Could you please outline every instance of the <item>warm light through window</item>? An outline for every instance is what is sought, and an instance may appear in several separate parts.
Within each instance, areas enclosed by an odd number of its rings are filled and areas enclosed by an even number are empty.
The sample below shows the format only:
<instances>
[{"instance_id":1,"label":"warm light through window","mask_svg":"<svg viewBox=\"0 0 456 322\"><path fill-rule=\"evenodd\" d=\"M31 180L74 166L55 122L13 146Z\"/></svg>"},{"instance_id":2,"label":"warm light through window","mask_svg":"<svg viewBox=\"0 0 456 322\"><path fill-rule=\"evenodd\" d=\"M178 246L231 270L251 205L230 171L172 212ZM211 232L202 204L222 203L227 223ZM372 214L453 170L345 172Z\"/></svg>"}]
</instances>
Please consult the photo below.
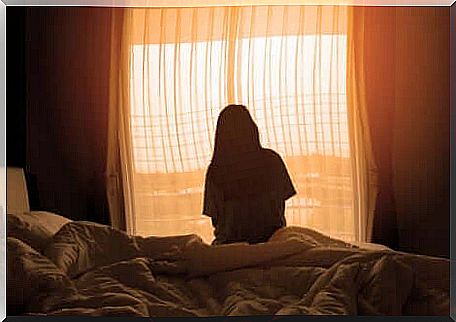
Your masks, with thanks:
<instances>
[{"instance_id":1,"label":"warm light through window","mask_svg":"<svg viewBox=\"0 0 456 322\"><path fill-rule=\"evenodd\" d=\"M131 125L135 172L136 233L144 235L165 235L197 233L207 241L212 240L212 229L209 219L201 215L201 203L205 170L211 158L217 116L222 108L229 103L239 103L247 106L258 125L263 146L274 149L284 157L299 195L288 201L286 213L288 224L309 226L339 238L351 240L354 233L350 157L347 120L346 95L346 35L287 36L244 38L236 40L234 66L228 66L224 54L226 43L222 41L136 45L131 48ZM227 102L227 67L234 68L234 95L237 102ZM339 213L337 222L328 218L329 213Z\"/></svg>"}]
</instances>

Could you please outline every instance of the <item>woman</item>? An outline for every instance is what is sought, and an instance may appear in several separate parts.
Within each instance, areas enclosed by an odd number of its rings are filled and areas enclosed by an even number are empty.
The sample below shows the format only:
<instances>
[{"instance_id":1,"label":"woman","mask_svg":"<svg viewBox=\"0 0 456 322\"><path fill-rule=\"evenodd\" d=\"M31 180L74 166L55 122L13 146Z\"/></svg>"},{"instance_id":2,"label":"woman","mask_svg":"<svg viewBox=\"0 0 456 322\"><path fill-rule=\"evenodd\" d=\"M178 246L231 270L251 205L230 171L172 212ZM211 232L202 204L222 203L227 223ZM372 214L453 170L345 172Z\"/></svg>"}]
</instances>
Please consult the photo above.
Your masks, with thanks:
<instances>
[{"instance_id":1,"label":"woman","mask_svg":"<svg viewBox=\"0 0 456 322\"><path fill-rule=\"evenodd\" d=\"M239 105L229 105L223 109L218 118L215 136L215 143L212 160L206 174L203 213L211 218L215 231L215 239L213 244L224 244L240 242L257 243L267 241L277 229L286 226L284 214L285 201L296 193L285 165L280 156L272 150L262 148L259 139L259 131L245 106Z\"/></svg>"}]
</instances>

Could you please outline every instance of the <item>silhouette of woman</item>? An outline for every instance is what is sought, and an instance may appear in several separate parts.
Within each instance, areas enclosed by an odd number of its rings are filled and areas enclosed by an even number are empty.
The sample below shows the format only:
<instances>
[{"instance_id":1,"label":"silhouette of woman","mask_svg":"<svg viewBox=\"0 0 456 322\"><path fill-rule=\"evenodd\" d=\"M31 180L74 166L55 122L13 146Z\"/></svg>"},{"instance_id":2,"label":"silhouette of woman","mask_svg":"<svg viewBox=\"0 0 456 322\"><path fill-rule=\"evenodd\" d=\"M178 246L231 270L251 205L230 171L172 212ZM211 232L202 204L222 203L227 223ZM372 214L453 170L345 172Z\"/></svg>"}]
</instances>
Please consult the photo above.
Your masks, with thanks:
<instances>
[{"instance_id":1,"label":"silhouette of woman","mask_svg":"<svg viewBox=\"0 0 456 322\"><path fill-rule=\"evenodd\" d=\"M218 118L215 136L215 142L212 160L206 172L203 208L203 214L211 217L214 228L215 239L212 244L226 244L240 242L257 243L267 241L277 229L286 226L284 214L285 201L296 193L285 165L280 156L272 150L263 148L260 143L258 127L251 117L246 107L242 105L229 105L223 109Z\"/></svg>"}]
</instances>

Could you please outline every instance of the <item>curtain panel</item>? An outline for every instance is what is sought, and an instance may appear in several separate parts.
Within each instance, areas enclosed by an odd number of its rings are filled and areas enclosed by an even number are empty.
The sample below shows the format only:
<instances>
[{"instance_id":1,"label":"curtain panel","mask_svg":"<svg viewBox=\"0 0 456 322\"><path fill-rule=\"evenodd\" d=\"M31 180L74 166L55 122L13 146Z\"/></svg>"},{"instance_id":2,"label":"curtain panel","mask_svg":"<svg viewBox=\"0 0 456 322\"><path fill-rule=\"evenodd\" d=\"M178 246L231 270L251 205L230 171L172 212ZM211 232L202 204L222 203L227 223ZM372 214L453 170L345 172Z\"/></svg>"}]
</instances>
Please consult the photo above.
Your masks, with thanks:
<instances>
[{"instance_id":1,"label":"curtain panel","mask_svg":"<svg viewBox=\"0 0 456 322\"><path fill-rule=\"evenodd\" d=\"M111 8L111 51L109 75L109 84L110 88L109 95L108 141L107 161L106 168L106 176L107 196L112 226L129 232L134 232L133 221L131 220L134 206L130 199L132 187L130 178L131 170L131 157L129 143L129 137L128 114L125 116L125 109L128 108L129 86L128 78L129 64L129 54L128 50L130 41L125 31L126 25L126 13L125 9L117 8Z\"/></svg>"},{"instance_id":2,"label":"curtain panel","mask_svg":"<svg viewBox=\"0 0 456 322\"><path fill-rule=\"evenodd\" d=\"M363 16L365 22L363 46L365 48L364 55L366 106L369 122L370 135L372 143L373 156L378 166L378 194L376 199L372 232L372 241L397 249L398 243L397 217L393 185L393 131L400 123L395 122L395 115L397 91L396 72L398 67L396 63L396 14L397 8L393 7L375 8L377 7L356 8L355 14Z\"/></svg>"},{"instance_id":3,"label":"curtain panel","mask_svg":"<svg viewBox=\"0 0 456 322\"><path fill-rule=\"evenodd\" d=\"M358 240L367 242L372 241L372 236L378 188L378 177L377 166L372 152L371 139L366 93L366 71L365 54L366 46L365 42L366 36L366 7L352 7L349 13L348 26L348 37L349 41L347 57L347 89L350 130L351 157L353 173L352 171L355 192L354 213L356 224Z\"/></svg>"},{"instance_id":4,"label":"curtain panel","mask_svg":"<svg viewBox=\"0 0 456 322\"><path fill-rule=\"evenodd\" d=\"M197 233L209 242L213 236L210 221L200 213L205 169L210 161L218 112L229 103L245 104L259 127L262 144L277 151L284 158L298 192L297 196L287 202L286 216L288 225L307 226L341 239L368 241L371 237L376 191L376 168L372 157L365 104L363 57L362 15L355 15L352 8L340 6L250 6L236 7L114 9L110 79L111 86L107 175L108 194L113 225L139 235L161 235Z\"/></svg>"}]
</instances>

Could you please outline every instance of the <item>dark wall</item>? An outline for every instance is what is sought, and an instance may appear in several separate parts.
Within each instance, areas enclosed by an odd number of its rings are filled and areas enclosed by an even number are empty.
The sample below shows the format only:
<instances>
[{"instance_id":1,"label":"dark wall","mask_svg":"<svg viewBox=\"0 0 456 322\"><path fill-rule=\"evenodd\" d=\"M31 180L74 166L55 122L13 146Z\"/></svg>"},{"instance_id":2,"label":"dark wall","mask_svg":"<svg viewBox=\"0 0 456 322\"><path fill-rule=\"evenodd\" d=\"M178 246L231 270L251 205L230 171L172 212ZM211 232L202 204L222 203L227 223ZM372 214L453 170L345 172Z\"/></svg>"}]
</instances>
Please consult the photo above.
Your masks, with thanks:
<instances>
[{"instance_id":1,"label":"dark wall","mask_svg":"<svg viewBox=\"0 0 456 322\"><path fill-rule=\"evenodd\" d=\"M27 127L26 122L27 110L26 106L27 100L26 48L26 7L14 7L8 6L6 9L7 14L6 29L7 52L6 102L6 162L7 166L24 168L29 196L29 203L31 208L35 209L39 208L39 196L36 184L36 176L28 171L27 160Z\"/></svg>"},{"instance_id":2,"label":"dark wall","mask_svg":"<svg viewBox=\"0 0 456 322\"><path fill-rule=\"evenodd\" d=\"M108 103L111 9L105 8L62 7L29 7L27 11L27 45L26 52L27 88L27 163L32 173L36 174L41 209L57 212L76 220L88 220L103 223L109 223L108 207L106 201L105 172L107 137Z\"/></svg>"},{"instance_id":3,"label":"dark wall","mask_svg":"<svg viewBox=\"0 0 456 322\"><path fill-rule=\"evenodd\" d=\"M8 6L6 9L7 14L6 27L6 40L7 44L6 51L7 68L6 71L7 75L6 80L6 116L7 120L6 129L6 162L7 166L25 167L26 159L26 82L25 59L25 13L26 11L24 7L12 7Z\"/></svg>"}]
</instances>

